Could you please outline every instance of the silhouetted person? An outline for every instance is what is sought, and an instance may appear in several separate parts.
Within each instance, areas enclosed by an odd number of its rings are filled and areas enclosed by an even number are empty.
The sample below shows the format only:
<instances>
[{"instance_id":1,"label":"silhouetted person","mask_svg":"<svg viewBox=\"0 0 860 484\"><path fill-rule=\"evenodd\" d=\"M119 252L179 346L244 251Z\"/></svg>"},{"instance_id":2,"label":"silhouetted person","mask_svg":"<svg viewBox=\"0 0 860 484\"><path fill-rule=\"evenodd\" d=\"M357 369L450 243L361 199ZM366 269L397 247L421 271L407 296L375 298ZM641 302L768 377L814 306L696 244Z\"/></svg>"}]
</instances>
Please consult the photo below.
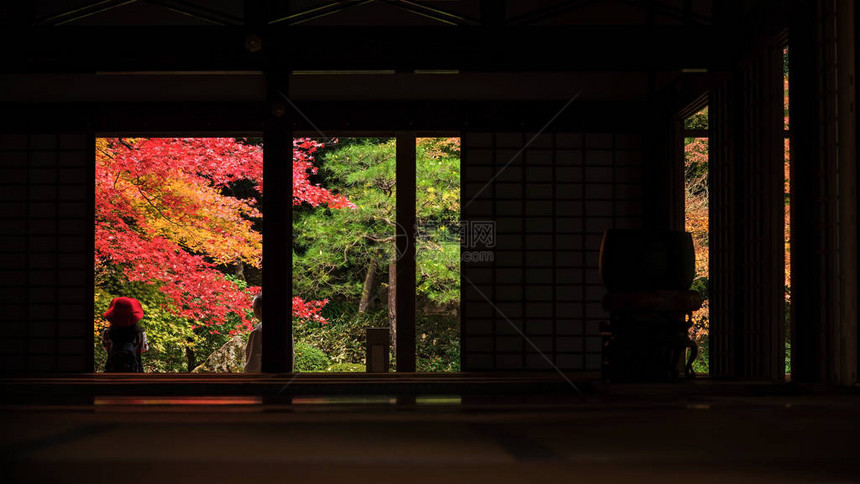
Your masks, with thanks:
<instances>
[{"instance_id":1,"label":"silhouetted person","mask_svg":"<svg viewBox=\"0 0 860 484\"><path fill-rule=\"evenodd\" d=\"M148 351L148 345L145 331L136 324L143 318L143 311L139 301L133 298L117 297L112 300L109 308L103 315L111 325L102 332L102 343L108 355L105 366L105 372L125 372L136 373L143 372L141 353Z\"/></svg>"},{"instance_id":2,"label":"silhouetted person","mask_svg":"<svg viewBox=\"0 0 860 484\"><path fill-rule=\"evenodd\" d=\"M261 323L256 326L250 334L245 350L244 369L245 373L254 373L261 372L262 360L262 293L255 295L252 305L254 314Z\"/></svg>"}]
</instances>

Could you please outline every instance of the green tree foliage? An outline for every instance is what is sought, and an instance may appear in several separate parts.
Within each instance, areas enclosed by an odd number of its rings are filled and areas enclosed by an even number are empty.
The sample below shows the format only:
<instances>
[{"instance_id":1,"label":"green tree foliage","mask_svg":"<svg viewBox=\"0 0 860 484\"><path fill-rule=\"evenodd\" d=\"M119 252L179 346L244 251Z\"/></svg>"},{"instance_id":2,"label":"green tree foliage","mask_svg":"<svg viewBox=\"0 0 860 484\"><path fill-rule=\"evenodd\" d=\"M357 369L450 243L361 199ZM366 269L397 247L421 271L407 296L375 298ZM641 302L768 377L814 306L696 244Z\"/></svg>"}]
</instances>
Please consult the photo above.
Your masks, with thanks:
<instances>
[{"instance_id":1,"label":"green tree foliage","mask_svg":"<svg viewBox=\"0 0 860 484\"><path fill-rule=\"evenodd\" d=\"M298 207L294 210L293 278L294 296L330 300L322 312L329 325L305 324L294 328L297 341L311 343L325 352L335 364L364 364L364 334L366 327L388 327L388 290L389 264L395 260L396 158L395 139L343 139L316 153L319 166L318 181L322 186L334 189L357 206L352 210ZM459 369L459 222L460 200L459 139L429 138L418 140L416 158L416 215L419 234L416 249L416 288L419 312L416 319L418 368L422 371L451 371Z\"/></svg>"},{"instance_id":2,"label":"green tree foliage","mask_svg":"<svg viewBox=\"0 0 860 484\"><path fill-rule=\"evenodd\" d=\"M361 293L362 283L371 260L392 257L394 229L395 185L395 146L393 140L378 144L367 141L343 146L317 155L321 165L320 176L324 185L340 187L342 193L356 205L357 209L346 211L334 211L325 209L297 210L294 215L293 282L295 295L311 294L334 301L359 300Z\"/></svg>"},{"instance_id":3,"label":"green tree foliage","mask_svg":"<svg viewBox=\"0 0 860 484\"><path fill-rule=\"evenodd\" d=\"M335 301L359 301L368 269L375 259L379 282L385 280L389 263L394 256L396 178L395 141L362 140L350 142L317 155L320 160L320 177L324 186L338 186L338 191L358 207L354 210L331 210L327 209L297 210L294 215L293 280L295 295ZM459 304L459 249L456 226L459 220L459 146L448 143L445 138L419 143L417 155L417 222L421 235L416 248L416 258L419 269L416 282L418 295L435 304L454 305Z\"/></svg>"}]
</instances>

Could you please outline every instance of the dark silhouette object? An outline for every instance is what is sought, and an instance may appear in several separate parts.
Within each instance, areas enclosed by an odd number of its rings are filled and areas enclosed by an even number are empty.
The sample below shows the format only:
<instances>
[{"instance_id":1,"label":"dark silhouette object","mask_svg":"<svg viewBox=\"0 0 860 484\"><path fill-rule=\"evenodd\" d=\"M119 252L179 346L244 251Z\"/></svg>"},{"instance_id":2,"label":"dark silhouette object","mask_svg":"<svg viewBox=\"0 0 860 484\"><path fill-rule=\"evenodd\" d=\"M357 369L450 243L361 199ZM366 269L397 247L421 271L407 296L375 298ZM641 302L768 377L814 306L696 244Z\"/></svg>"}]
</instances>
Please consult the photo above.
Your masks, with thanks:
<instances>
[{"instance_id":1,"label":"dark silhouette object","mask_svg":"<svg viewBox=\"0 0 860 484\"><path fill-rule=\"evenodd\" d=\"M390 330L390 328L366 328L366 373L385 373L389 372Z\"/></svg>"},{"instance_id":2,"label":"dark silhouette object","mask_svg":"<svg viewBox=\"0 0 860 484\"><path fill-rule=\"evenodd\" d=\"M262 311L263 297L261 292L254 297L252 304L254 314L261 323L256 326L252 331L249 336L245 351L244 371L247 373L258 373L262 371Z\"/></svg>"},{"instance_id":3,"label":"dark silhouette object","mask_svg":"<svg viewBox=\"0 0 860 484\"><path fill-rule=\"evenodd\" d=\"M105 373L143 373L141 354L149 349L145 332L137 324L143 316L143 311L139 301L133 298L117 297L112 300L108 309L103 316L111 325L102 332L102 343L108 355L105 365Z\"/></svg>"},{"instance_id":4,"label":"dark silhouette object","mask_svg":"<svg viewBox=\"0 0 860 484\"><path fill-rule=\"evenodd\" d=\"M647 290L662 290L685 291L689 289L695 277L695 255L691 233L677 231L630 230L611 229L606 231L601 245L600 262L600 272L604 283L610 292L622 292Z\"/></svg>"},{"instance_id":5,"label":"dark silhouette object","mask_svg":"<svg viewBox=\"0 0 860 484\"><path fill-rule=\"evenodd\" d=\"M606 332L603 355L603 378L609 381L675 381L682 371L687 378L696 377L692 367L698 352L695 344L688 336L693 311L700 307L703 301L697 293L689 290L694 277L695 257L691 234L678 231L629 230L607 230L604 235L600 256L600 272L608 291L603 305L610 313L610 321ZM690 355L685 362L684 357L689 348Z\"/></svg>"}]
</instances>

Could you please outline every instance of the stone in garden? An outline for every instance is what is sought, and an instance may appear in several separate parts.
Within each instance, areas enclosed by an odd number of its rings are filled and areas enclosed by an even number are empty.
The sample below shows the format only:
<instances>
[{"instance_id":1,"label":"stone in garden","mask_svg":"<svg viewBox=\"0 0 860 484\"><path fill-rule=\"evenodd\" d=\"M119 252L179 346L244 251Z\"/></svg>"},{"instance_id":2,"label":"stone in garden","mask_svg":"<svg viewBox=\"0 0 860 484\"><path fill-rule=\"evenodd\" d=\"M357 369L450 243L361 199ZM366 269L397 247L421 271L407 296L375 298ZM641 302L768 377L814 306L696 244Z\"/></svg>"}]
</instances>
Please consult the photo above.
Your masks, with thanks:
<instances>
[{"instance_id":1,"label":"stone in garden","mask_svg":"<svg viewBox=\"0 0 860 484\"><path fill-rule=\"evenodd\" d=\"M244 369L244 353L246 342L242 335L236 335L218 349L213 352L203 363L195 368L191 373L242 373Z\"/></svg>"}]
</instances>

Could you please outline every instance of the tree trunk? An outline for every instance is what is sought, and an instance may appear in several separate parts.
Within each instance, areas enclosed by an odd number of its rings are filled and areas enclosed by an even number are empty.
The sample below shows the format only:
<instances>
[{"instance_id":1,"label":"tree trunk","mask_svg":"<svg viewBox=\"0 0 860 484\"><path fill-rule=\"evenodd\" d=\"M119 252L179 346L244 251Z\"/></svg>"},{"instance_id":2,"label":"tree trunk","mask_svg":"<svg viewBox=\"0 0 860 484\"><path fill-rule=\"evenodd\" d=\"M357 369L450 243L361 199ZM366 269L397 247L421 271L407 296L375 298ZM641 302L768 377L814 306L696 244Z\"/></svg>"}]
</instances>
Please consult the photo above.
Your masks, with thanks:
<instances>
[{"instance_id":1,"label":"tree trunk","mask_svg":"<svg viewBox=\"0 0 860 484\"><path fill-rule=\"evenodd\" d=\"M244 264L240 259L238 262L237 260L237 265L234 274L235 276L246 282L244 271Z\"/></svg>"},{"instance_id":2,"label":"tree trunk","mask_svg":"<svg viewBox=\"0 0 860 484\"><path fill-rule=\"evenodd\" d=\"M376 259L372 258L369 265L362 289L361 298L359 304L358 312L362 314L366 313L368 308L370 305L372 296L374 292L376 280L375 276L378 267L378 263Z\"/></svg>"},{"instance_id":3,"label":"tree trunk","mask_svg":"<svg viewBox=\"0 0 860 484\"><path fill-rule=\"evenodd\" d=\"M390 262L388 269L389 274L388 279L389 279L388 290L388 309L390 329L392 344L396 355L396 333L397 329L396 314L396 262Z\"/></svg>"},{"instance_id":4,"label":"tree trunk","mask_svg":"<svg viewBox=\"0 0 860 484\"><path fill-rule=\"evenodd\" d=\"M186 372L191 372L197 367L195 353L190 345L185 347L185 354L188 368Z\"/></svg>"}]
</instances>

